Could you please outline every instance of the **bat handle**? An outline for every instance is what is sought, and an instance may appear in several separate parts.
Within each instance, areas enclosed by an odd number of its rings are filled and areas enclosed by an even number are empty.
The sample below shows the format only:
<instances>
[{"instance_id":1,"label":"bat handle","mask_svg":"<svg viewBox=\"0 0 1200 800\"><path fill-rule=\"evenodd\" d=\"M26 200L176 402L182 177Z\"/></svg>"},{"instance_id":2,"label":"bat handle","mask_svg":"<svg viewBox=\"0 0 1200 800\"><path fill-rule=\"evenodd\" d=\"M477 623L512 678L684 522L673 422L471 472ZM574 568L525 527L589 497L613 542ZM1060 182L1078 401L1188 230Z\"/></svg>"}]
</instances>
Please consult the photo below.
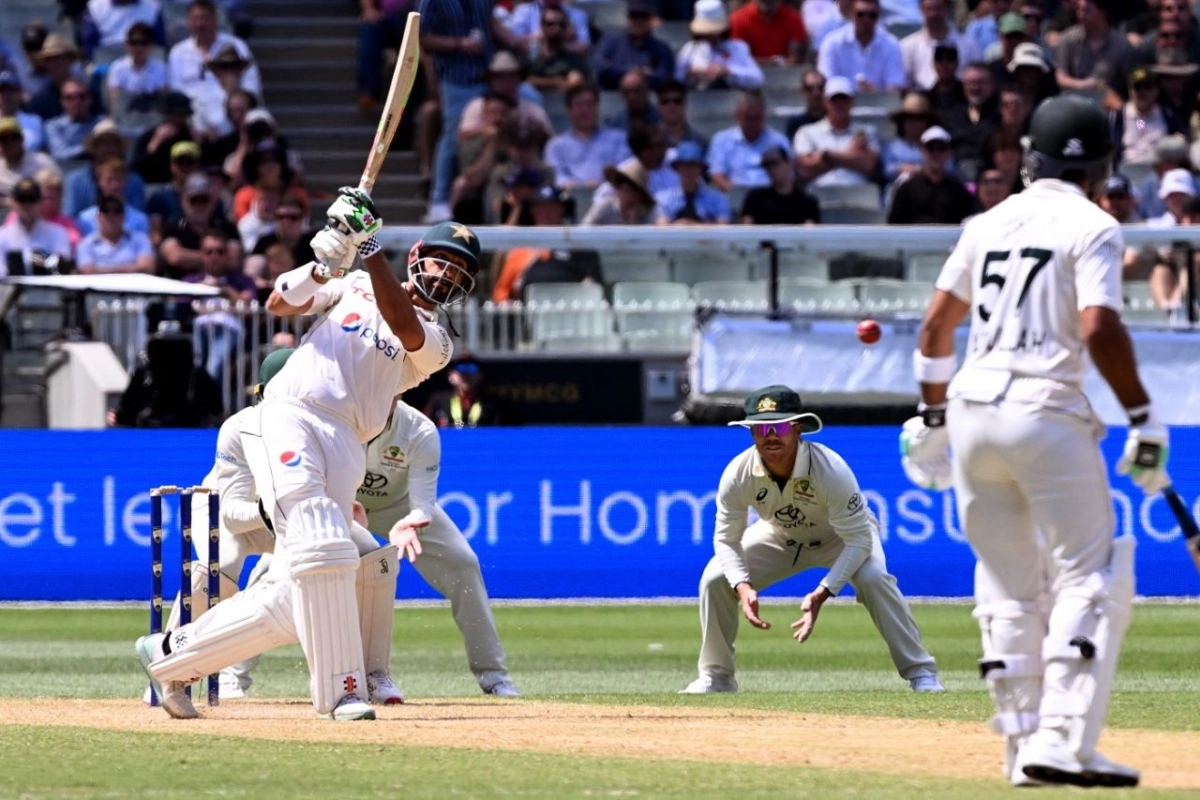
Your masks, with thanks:
<instances>
[{"instance_id":1,"label":"bat handle","mask_svg":"<svg viewBox=\"0 0 1200 800\"><path fill-rule=\"evenodd\" d=\"M359 190L371 195L375 183L374 179L364 174L360 179L358 187Z\"/></svg>"}]
</instances>

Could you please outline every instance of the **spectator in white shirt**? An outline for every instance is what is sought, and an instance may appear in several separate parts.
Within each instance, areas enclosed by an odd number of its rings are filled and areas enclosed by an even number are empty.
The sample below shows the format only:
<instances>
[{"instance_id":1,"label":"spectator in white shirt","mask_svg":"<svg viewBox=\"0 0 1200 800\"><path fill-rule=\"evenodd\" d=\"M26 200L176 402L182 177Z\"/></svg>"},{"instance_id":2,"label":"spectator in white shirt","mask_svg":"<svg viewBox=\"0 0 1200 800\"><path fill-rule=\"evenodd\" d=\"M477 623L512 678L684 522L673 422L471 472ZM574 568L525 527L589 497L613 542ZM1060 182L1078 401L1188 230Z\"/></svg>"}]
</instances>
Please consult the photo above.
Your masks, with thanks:
<instances>
[{"instance_id":1,"label":"spectator in white shirt","mask_svg":"<svg viewBox=\"0 0 1200 800\"><path fill-rule=\"evenodd\" d=\"M120 45L124 43L129 29L132 25L140 23L152 27L160 23L160 4L154 0L88 0L86 12L81 23L82 29L80 39L87 57L91 58L96 48Z\"/></svg>"},{"instance_id":2,"label":"spectator in white shirt","mask_svg":"<svg viewBox=\"0 0 1200 800\"><path fill-rule=\"evenodd\" d=\"M761 91L741 92L735 111L736 125L718 132L712 137L707 156L710 183L717 189L725 193L733 186L757 187L770 185L770 178L762 164L762 157L770 147L779 146L791 157L791 145L782 134L766 125L765 101Z\"/></svg>"},{"instance_id":3,"label":"spectator in white shirt","mask_svg":"<svg viewBox=\"0 0 1200 800\"><path fill-rule=\"evenodd\" d=\"M46 121L45 128L49 154L56 160L60 162L80 159L85 156L84 145L89 134L101 118L93 113L92 95L87 83L80 79L72 78L63 84L60 96L64 109L64 114Z\"/></svg>"},{"instance_id":4,"label":"spectator in white shirt","mask_svg":"<svg viewBox=\"0 0 1200 800\"><path fill-rule=\"evenodd\" d=\"M820 47L817 65L820 72L828 79L843 77L851 81L859 92L872 92L901 89L907 83L900 44L889 32L879 29L880 5L878 0L855 0L852 22L827 36Z\"/></svg>"},{"instance_id":5,"label":"spectator in white shirt","mask_svg":"<svg viewBox=\"0 0 1200 800\"><path fill-rule=\"evenodd\" d=\"M39 116L21 110L22 96L20 79L14 71L0 71L0 117L11 117L17 120L22 130L27 151L45 150L45 140L44 123Z\"/></svg>"},{"instance_id":6,"label":"spectator in white shirt","mask_svg":"<svg viewBox=\"0 0 1200 800\"><path fill-rule=\"evenodd\" d=\"M198 83L208 82L214 85L219 85L217 78L205 69L206 62L225 45L230 44L246 59L253 61L252 53L244 41L234 36L218 31L216 10L211 0L192 0L188 5L187 25L191 36L171 48L168 58L169 81L172 88L185 93L194 90ZM240 87L260 97L262 88L260 75L256 65L252 64L242 75Z\"/></svg>"},{"instance_id":7,"label":"spectator in white shirt","mask_svg":"<svg viewBox=\"0 0 1200 800\"><path fill-rule=\"evenodd\" d=\"M794 142L798 174L804 182L817 186L842 186L868 183L875 174L879 164L879 145L873 128L854 123L851 116L855 93L852 82L842 76L827 80L825 92L827 113L825 119L798 129Z\"/></svg>"},{"instance_id":8,"label":"spectator in white shirt","mask_svg":"<svg viewBox=\"0 0 1200 800\"><path fill-rule=\"evenodd\" d=\"M188 93L193 105L193 124L199 137L206 141L212 141L233 131L232 125L226 113L226 101L229 94L240 89L244 74L252 66L252 62L240 54L232 44L225 44L205 64L207 72L216 78L216 84L208 81L194 85Z\"/></svg>"},{"instance_id":9,"label":"spectator in white shirt","mask_svg":"<svg viewBox=\"0 0 1200 800\"><path fill-rule=\"evenodd\" d=\"M166 65L161 58L151 55L155 44L153 31L150 26L143 23L136 23L128 29L125 42L127 54L110 64L105 80L108 107L113 117L122 117L130 113L144 113L156 110L159 97L168 89L168 77ZM139 135L142 131L126 130L128 135Z\"/></svg>"},{"instance_id":10,"label":"spectator in white shirt","mask_svg":"<svg viewBox=\"0 0 1200 800\"><path fill-rule=\"evenodd\" d=\"M52 158L44 153L28 151L25 146L22 128L16 118L3 116L0 120L0 198L9 196L17 182L24 178L31 178L40 170L48 167L56 169L56 163Z\"/></svg>"},{"instance_id":11,"label":"spectator in white shirt","mask_svg":"<svg viewBox=\"0 0 1200 800\"><path fill-rule=\"evenodd\" d=\"M153 273L155 268L153 248L146 233L129 229L125 224L125 204L118 196L105 196L98 203L97 230L81 239L77 253L78 271L83 274L102 273Z\"/></svg>"},{"instance_id":12,"label":"spectator in white shirt","mask_svg":"<svg viewBox=\"0 0 1200 800\"><path fill-rule=\"evenodd\" d=\"M829 34L849 23L853 13L853 0L804 0L801 6L802 17L810 39L810 52L816 54L824 40Z\"/></svg>"},{"instance_id":13,"label":"spectator in white shirt","mask_svg":"<svg viewBox=\"0 0 1200 800\"><path fill-rule=\"evenodd\" d=\"M900 44L907 88L917 90L931 90L938 79L934 66L934 51L936 44L951 43L957 49L959 65L964 65L976 60L971 42L960 34L950 23L947 0L920 0L920 10L925 22L920 29L901 40Z\"/></svg>"},{"instance_id":14,"label":"spectator in white shirt","mask_svg":"<svg viewBox=\"0 0 1200 800\"><path fill-rule=\"evenodd\" d=\"M754 89L763 86L763 74L745 42L729 38L729 26L728 17L722 0L697 0L693 18L689 27L693 39L681 48L677 56L675 70L676 78L696 90L720 88Z\"/></svg>"},{"instance_id":15,"label":"spectator in white shirt","mask_svg":"<svg viewBox=\"0 0 1200 800\"><path fill-rule=\"evenodd\" d=\"M552 138L545 147L545 160L555 171L555 184L561 188L568 189L580 186L598 186L604 178L604 168L623 162L630 154L624 131L599 126L599 104L597 91L590 85L581 84L571 88L564 94L570 129Z\"/></svg>"},{"instance_id":16,"label":"spectator in white shirt","mask_svg":"<svg viewBox=\"0 0 1200 800\"><path fill-rule=\"evenodd\" d=\"M17 258L24 266L23 271L29 273L35 259L51 255L67 259L71 258L72 250L68 233L66 229L41 218L39 206L42 198L40 189L34 180L27 178L19 181L12 190L12 202L14 214L0 229L0 277L11 273L10 262Z\"/></svg>"}]
</instances>

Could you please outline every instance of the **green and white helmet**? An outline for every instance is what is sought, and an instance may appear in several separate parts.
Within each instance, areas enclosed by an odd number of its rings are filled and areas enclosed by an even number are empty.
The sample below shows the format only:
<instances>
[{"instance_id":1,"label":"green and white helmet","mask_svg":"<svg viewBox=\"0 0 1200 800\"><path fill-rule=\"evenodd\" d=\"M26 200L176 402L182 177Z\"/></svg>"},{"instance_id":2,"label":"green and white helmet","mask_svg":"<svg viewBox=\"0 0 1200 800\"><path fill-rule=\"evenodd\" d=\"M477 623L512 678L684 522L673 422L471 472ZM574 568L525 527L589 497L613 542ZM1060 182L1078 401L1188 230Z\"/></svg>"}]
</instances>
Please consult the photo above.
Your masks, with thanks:
<instances>
[{"instance_id":1,"label":"green and white helmet","mask_svg":"<svg viewBox=\"0 0 1200 800\"><path fill-rule=\"evenodd\" d=\"M408 260L408 274L417 293L425 300L439 306L448 306L463 301L473 290L481 259L481 250L478 237L468 226L451 220L434 224L410 250Z\"/></svg>"}]
</instances>

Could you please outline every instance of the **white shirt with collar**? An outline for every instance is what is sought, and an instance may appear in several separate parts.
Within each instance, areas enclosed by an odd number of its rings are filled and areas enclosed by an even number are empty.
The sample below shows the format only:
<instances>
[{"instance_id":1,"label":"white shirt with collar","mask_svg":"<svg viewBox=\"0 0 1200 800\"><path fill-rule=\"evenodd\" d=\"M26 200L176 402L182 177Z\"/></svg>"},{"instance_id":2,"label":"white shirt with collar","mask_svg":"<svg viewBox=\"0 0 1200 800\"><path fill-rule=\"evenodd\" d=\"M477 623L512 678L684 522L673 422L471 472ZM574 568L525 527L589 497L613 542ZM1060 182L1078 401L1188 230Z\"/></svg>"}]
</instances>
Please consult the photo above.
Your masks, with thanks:
<instances>
[{"instance_id":1,"label":"white shirt with collar","mask_svg":"<svg viewBox=\"0 0 1200 800\"><path fill-rule=\"evenodd\" d=\"M714 544L716 558L731 586L750 579L741 542L747 529L748 511L753 508L762 522L780 539L794 538L799 535L819 539L834 535L843 541L844 549L820 584L835 596L869 557L878 531L878 521L868 507L852 470L838 454L823 445L801 439L791 476L781 488L764 466L756 448L752 446L734 458L727 466L721 478L716 498L717 510Z\"/></svg>"},{"instance_id":2,"label":"white shirt with collar","mask_svg":"<svg viewBox=\"0 0 1200 800\"><path fill-rule=\"evenodd\" d=\"M189 94L197 88L197 84L208 83L219 87L219 83L214 75L205 68L206 61L226 45L232 45L241 57L253 61L253 56L247 44L238 37L219 31L210 49L202 52L193 37L182 40L171 48L168 58L168 70L170 85L173 89ZM261 99L262 95L261 77L256 63L252 63L242 74L240 88L250 92Z\"/></svg>"},{"instance_id":3,"label":"white shirt with collar","mask_svg":"<svg viewBox=\"0 0 1200 800\"><path fill-rule=\"evenodd\" d=\"M850 23L829 34L822 43L818 57L818 69L827 80L836 76L843 77L857 85L859 75L880 91L904 88L907 82L900 45L896 38L880 27L876 29L873 39L866 47L861 46L855 37L854 25Z\"/></svg>"},{"instance_id":4,"label":"white shirt with collar","mask_svg":"<svg viewBox=\"0 0 1200 800\"><path fill-rule=\"evenodd\" d=\"M954 44L958 52L959 74L966 65L978 59L973 42L963 36L956 30L950 29L944 39L936 40L931 36L927 28L923 27L900 41L901 53L907 88L914 90L929 90L936 84L937 76L933 61L934 47L940 41L946 41Z\"/></svg>"},{"instance_id":5,"label":"white shirt with collar","mask_svg":"<svg viewBox=\"0 0 1200 800\"><path fill-rule=\"evenodd\" d=\"M141 256L153 254L153 248L146 233L125 230L116 242L109 241L97 231L80 240L77 251L77 263L81 266L90 266L103 271L135 263Z\"/></svg>"},{"instance_id":6,"label":"white shirt with collar","mask_svg":"<svg viewBox=\"0 0 1200 800\"><path fill-rule=\"evenodd\" d=\"M67 259L73 255L68 230L62 226L39 218L30 230L14 218L12 220L0 227L0 277L8 274L7 260L9 252L21 252L28 266L30 251L38 250L48 254L56 254Z\"/></svg>"},{"instance_id":7,"label":"white shirt with collar","mask_svg":"<svg viewBox=\"0 0 1200 800\"><path fill-rule=\"evenodd\" d=\"M110 0L88 0L87 9L100 33L100 46L124 45L127 30L136 23L141 22L153 28L156 24L160 13L159 3L152 0L137 0L127 5L118 5Z\"/></svg>"},{"instance_id":8,"label":"white shirt with collar","mask_svg":"<svg viewBox=\"0 0 1200 800\"><path fill-rule=\"evenodd\" d=\"M847 150L855 136L860 133L866 136L869 148L876 153L881 152L877 136L873 127L851 122L847 128L836 132L827 117L819 121L802 127L796 133L793 140L795 154L799 156L821 151L841 152ZM869 182L866 176L849 168L839 167L823 173L811 182L813 186L841 186L865 184Z\"/></svg>"}]
</instances>

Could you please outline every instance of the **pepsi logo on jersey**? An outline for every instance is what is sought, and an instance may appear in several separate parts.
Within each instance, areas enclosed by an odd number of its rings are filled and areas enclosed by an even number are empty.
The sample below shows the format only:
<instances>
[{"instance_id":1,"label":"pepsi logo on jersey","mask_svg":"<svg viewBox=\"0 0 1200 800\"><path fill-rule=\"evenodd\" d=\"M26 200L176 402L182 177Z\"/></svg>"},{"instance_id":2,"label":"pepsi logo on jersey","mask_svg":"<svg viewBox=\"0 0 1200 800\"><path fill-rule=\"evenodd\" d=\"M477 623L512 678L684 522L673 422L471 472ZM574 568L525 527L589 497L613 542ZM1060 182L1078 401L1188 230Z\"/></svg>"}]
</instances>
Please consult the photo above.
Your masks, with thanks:
<instances>
[{"instance_id":1,"label":"pepsi logo on jersey","mask_svg":"<svg viewBox=\"0 0 1200 800\"><path fill-rule=\"evenodd\" d=\"M351 313L344 318L341 324L342 330L348 332L356 332L362 327L361 316L355 313Z\"/></svg>"},{"instance_id":2,"label":"pepsi logo on jersey","mask_svg":"<svg viewBox=\"0 0 1200 800\"><path fill-rule=\"evenodd\" d=\"M301 462L301 456L299 453L292 451L285 451L280 455L279 460L284 466L291 467L297 467Z\"/></svg>"},{"instance_id":3,"label":"pepsi logo on jersey","mask_svg":"<svg viewBox=\"0 0 1200 800\"><path fill-rule=\"evenodd\" d=\"M359 339L372 343L377 351L389 359L394 361L401 352L399 345L391 339L381 336L373 328L364 324L361 315L352 312L346 315L340 324L341 329L345 332L353 334L357 333Z\"/></svg>"}]
</instances>

